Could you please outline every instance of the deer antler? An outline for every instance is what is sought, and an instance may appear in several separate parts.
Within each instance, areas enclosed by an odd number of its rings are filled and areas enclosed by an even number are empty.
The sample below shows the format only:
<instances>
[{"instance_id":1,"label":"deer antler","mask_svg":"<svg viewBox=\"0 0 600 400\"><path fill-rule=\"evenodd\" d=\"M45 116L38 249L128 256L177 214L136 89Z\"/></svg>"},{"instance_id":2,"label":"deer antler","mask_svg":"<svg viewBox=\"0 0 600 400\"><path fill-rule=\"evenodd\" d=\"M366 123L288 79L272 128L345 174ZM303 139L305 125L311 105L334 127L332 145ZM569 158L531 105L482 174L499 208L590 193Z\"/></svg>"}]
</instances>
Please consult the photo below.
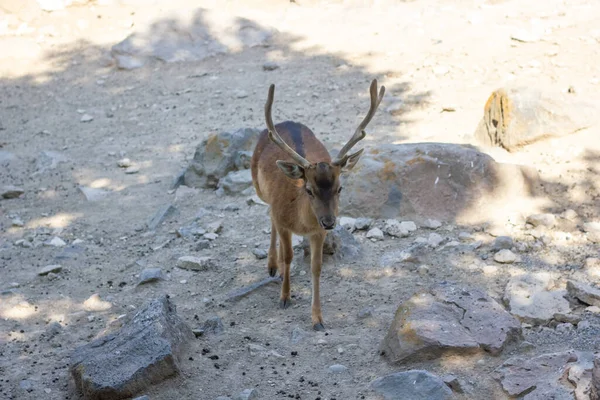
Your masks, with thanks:
<instances>
[{"instance_id":1,"label":"deer antler","mask_svg":"<svg viewBox=\"0 0 600 400\"><path fill-rule=\"evenodd\" d=\"M278 146L291 157L300 165L305 168L309 167L311 164L310 162L301 156L288 145L284 141L276 130L272 120L271 111L274 97L274 93L275 85L271 84L269 88L268 97L267 101L265 105L265 116L268 132L269 139Z\"/></svg>"},{"instance_id":2,"label":"deer antler","mask_svg":"<svg viewBox=\"0 0 600 400\"><path fill-rule=\"evenodd\" d=\"M367 114L356 130L352 137L343 147L339 152L336 158L333 162L333 164L339 163L350 149L366 136L366 132L364 130L373 117L385 93L385 86L381 86L379 93L377 96L377 81L375 78L370 85L370 97L371 101L370 108Z\"/></svg>"}]
</instances>

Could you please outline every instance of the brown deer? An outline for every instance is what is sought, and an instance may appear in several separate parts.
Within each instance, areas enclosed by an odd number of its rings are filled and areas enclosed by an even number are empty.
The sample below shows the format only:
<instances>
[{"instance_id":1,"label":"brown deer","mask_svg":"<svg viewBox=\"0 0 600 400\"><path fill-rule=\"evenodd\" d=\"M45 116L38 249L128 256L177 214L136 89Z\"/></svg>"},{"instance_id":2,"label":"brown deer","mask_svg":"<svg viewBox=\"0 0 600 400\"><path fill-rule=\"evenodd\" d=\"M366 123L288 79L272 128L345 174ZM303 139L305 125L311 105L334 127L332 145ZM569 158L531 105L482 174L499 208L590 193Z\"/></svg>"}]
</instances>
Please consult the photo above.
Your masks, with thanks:
<instances>
[{"instance_id":1,"label":"brown deer","mask_svg":"<svg viewBox=\"0 0 600 400\"><path fill-rule=\"evenodd\" d=\"M251 166L253 184L259 197L270 205L271 235L267 266L270 276L274 276L278 270L283 279L280 298L280 306L285 309L290 305L290 266L293 256L292 233L309 237L310 241L312 284L312 322L314 330L324 330L320 301L319 285L322 263L323 245L327 232L335 227L340 193L342 189L340 182L340 174L350 171L356 164L364 149L347 156L348 151L366 136L364 129L372 119L385 93L384 85L377 95L377 81L373 80L370 86L370 109L350 140L343 147L333 161L326 148L308 127L299 123L288 121L274 125L271 114L275 85L270 86L265 107L266 130L261 133L252 157ZM279 237L279 252L277 252L277 237Z\"/></svg>"}]
</instances>

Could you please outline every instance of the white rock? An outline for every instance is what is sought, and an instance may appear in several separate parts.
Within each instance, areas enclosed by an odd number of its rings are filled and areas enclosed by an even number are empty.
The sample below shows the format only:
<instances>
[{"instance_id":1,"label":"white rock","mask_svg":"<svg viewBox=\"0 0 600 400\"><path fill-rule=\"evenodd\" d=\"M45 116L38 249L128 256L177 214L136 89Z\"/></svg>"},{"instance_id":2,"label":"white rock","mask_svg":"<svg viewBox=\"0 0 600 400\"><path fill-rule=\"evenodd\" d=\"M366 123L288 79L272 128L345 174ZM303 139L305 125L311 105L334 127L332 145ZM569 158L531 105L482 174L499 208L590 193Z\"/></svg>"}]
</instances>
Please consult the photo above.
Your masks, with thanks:
<instances>
[{"instance_id":1,"label":"white rock","mask_svg":"<svg viewBox=\"0 0 600 400\"><path fill-rule=\"evenodd\" d=\"M384 235L380 228L375 227L375 228L370 229L367 233L367 238L374 240L382 240L384 239Z\"/></svg>"},{"instance_id":2,"label":"white rock","mask_svg":"<svg viewBox=\"0 0 600 400\"><path fill-rule=\"evenodd\" d=\"M123 158L117 161L117 163L118 167L123 168L127 168L131 166L132 165L132 161L128 158Z\"/></svg>"},{"instance_id":3,"label":"white rock","mask_svg":"<svg viewBox=\"0 0 600 400\"><path fill-rule=\"evenodd\" d=\"M428 245L434 248L438 247L444 239L442 236L436 233L431 233L428 238L427 241Z\"/></svg>"},{"instance_id":4,"label":"white rock","mask_svg":"<svg viewBox=\"0 0 600 400\"><path fill-rule=\"evenodd\" d=\"M519 257L510 250L508 249L503 249L494 254L494 260L500 263L513 263L518 261Z\"/></svg>"},{"instance_id":5,"label":"white rock","mask_svg":"<svg viewBox=\"0 0 600 400\"><path fill-rule=\"evenodd\" d=\"M544 227L552 228L556 223L556 218L554 215L545 213L547 214L537 214L531 215L527 217L526 222L536 227L541 226L546 226Z\"/></svg>"},{"instance_id":6,"label":"white rock","mask_svg":"<svg viewBox=\"0 0 600 400\"><path fill-rule=\"evenodd\" d=\"M583 229L586 233L586 235L587 239L593 243L600 243L600 222L594 221L592 222L587 222L583 224Z\"/></svg>"},{"instance_id":7,"label":"white rock","mask_svg":"<svg viewBox=\"0 0 600 400\"><path fill-rule=\"evenodd\" d=\"M203 271L215 267L215 262L213 258L206 256L202 257L188 256L182 256L177 260L176 267L183 269L187 269L197 271Z\"/></svg>"},{"instance_id":8,"label":"white rock","mask_svg":"<svg viewBox=\"0 0 600 400\"><path fill-rule=\"evenodd\" d=\"M109 302L102 300L98 294L94 294L87 299L83 304L84 309L87 311L105 311L111 308L112 304Z\"/></svg>"},{"instance_id":9,"label":"white rock","mask_svg":"<svg viewBox=\"0 0 600 400\"><path fill-rule=\"evenodd\" d=\"M341 217L339 221L340 226L352 232L355 230L355 226L356 220L355 218L347 217Z\"/></svg>"},{"instance_id":10,"label":"white rock","mask_svg":"<svg viewBox=\"0 0 600 400\"><path fill-rule=\"evenodd\" d=\"M430 229L437 229L441 227L442 225L443 224L439 221L434 219L428 219L423 223L423 227Z\"/></svg>"},{"instance_id":11,"label":"white rock","mask_svg":"<svg viewBox=\"0 0 600 400\"><path fill-rule=\"evenodd\" d=\"M390 236L397 237L409 237L409 231L398 221L394 219L389 219L385 221L384 231Z\"/></svg>"},{"instance_id":12,"label":"white rock","mask_svg":"<svg viewBox=\"0 0 600 400\"><path fill-rule=\"evenodd\" d=\"M400 223L402 227L406 229L407 231L412 232L417 230L417 228L416 224L412 221L403 221Z\"/></svg>"},{"instance_id":13,"label":"white rock","mask_svg":"<svg viewBox=\"0 0 600 400\"><path fill-rule=\"evenodd\" d=\"M49 246L58 247L62 247L66 245L66 241L65 243L61 238L55 236L50 240L44 243L44 245Z\"/></svg>"},{"instance_id":14,"label":"white rock","mask_svg":"<svg viewBox=\"0 0 600 400\"><path fill-rule=\"evenodd\" d=\"M93 121L94 117L91 115L87 114L83 114L81 118L80 117L80 122L86 123L89 122Z\"/></svg>"}]
</instances>

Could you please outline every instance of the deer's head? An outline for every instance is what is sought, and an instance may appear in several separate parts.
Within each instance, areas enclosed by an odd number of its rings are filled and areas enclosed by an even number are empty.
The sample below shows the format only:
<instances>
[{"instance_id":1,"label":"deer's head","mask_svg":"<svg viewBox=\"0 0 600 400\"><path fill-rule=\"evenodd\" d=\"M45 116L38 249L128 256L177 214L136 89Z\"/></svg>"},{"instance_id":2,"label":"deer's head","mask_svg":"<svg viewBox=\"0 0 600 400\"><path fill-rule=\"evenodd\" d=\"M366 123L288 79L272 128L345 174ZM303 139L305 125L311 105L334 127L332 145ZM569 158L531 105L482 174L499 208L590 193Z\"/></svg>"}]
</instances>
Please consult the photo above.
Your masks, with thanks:
<instances>
[{"instance_id":1,"label":"deer's head","mask_svg":"<svg viewBox=\"0 0 600 400\"><path fill-rule=\"evenodd\" d=\"M334 229L338 212L339 198L342 188L340 181L340 175L351 171L360 158L364 149L351 154L347 154L352 147L367 135L364 130L374 115L385 93L385 86L381 87L378 96L377 89L377 81L373 80L370 86L370 96L371 102L369 111L356 130L353 136L343 147L333 161L312 163L301 156L282 140L273 123L271 113L274 96L274 85L270 85L267 101L265 105L265 115L269 138L278 146L291 157L293 161L278 160L276 163L278 168L288 177L295 180L302 180L304 192L308 198L312 209L320 225L324 229L329 230Z\"/></svg>"}]
</instances>

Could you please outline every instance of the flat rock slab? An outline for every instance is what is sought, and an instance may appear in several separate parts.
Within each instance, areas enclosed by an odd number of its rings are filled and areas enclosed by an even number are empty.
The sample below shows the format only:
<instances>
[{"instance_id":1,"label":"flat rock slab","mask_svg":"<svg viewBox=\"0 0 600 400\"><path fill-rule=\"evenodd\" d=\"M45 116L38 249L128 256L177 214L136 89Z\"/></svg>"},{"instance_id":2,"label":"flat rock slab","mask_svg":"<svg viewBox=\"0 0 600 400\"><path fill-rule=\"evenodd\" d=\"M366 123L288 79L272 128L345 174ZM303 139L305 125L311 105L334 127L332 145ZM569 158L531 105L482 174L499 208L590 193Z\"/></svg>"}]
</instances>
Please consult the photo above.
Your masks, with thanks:
<instances>
[{"instance_id":1,"label":"flat rock slab","mask_svg":"<svg viewBox=\"0 0 600 400\"><path fill-rule=\"evenodd\" d=\"M574 281L567 281L567 290L570 295L576 298L582 302L589 305L596 306L600 306L600 289L594 287L586 284Z\"/></svg>"},{"instance_id":2,"label":"flat rock slab","mask_svg":"<svg viewBox=\"0 0 600 400\"><path fill-rule=\"evenodd\" d=\"M553 289L554 281L550 274L543 272L539 272L515 276L511 278L506 287L504 297L504 301L508 306L511 313L523 322L534 324L543 324L553 319L555 314L569 314L571 311L570 303L563 297L568 293L563 289Z\"/></svg>"},{"instance_id":3,"label":"flat rock slab","mask_svg":"<svg viewBox=\"0 0 600 400\"><path fill-rule=\"evenodd\" d=\"M423 370L411 370L409 371L395 373L376 379L371 384L371 388L375 391L384 396L385 400L398 400L402 399L411 400L444 400L453 398L453 394L450 388L445 384L443 380L427 371Z\"/></svg>"},{"instance_id":4,"label":"flat rock slab","mask_svg":"<svg viewBox=\"0 0 600 400\"><path fill-rule=\"evenodd\" d=\"M538 399L573 399L573 389L561 385L559 381L565 373L578 359L576 352L571 351L556 353L544 354L531 359L519 357L512 357L495 370L495 378L501 383L502 387L507 394L511 396L520 396L527 393L525 398L529 400ZM555 394L557 397L544 397L550 394Z\"/></svg>"},{"instance_id":5,"label":"flat rock slab","mask_svg":"<svg viewBox=\"0 0 600 400\"><path fill-rule=\"evenodd\" d=\"M493 299L479 290L448 285L440 285L428 293L422 293L414 296L398 308L393 322L381 345L381 349L389 362L396 364L429 359L439 357L447 353L468 354L484 350L494 355L500 353L506 344L520 338L521 330L519 322L507 312Z\"/></svg>"},{"instance_id":6,"label":"flat rock slab","mask_svg":"<svg viewBox=\"0 0 600 400\"><path fill-rule=\"evenodd\" d=\"M5 199L12 199L20 197L24 192L24 189L15 186L7 185L9 186L4 186L0 187L0 198Z\"/></svg>"},{"instance_id":7,"label":"flat rock slab","mask_svg":"<svg viewBox=\"0 0 600 400\"><path fill-rule=\"evenodd\" d=\"M508 213L507 205L521 209L538 187L536 171L521 166L499 163L489 156L472 147L457 144L437 143L417 143L413 144L385 144L369 147L351 173L343 178L344 191L340 199L340 214L352 217L365 217L381 219L399 218L412 220L419 223L431 218L444 222L477 223L499 215L500 211Z\"/></svg>"},{"instance_id":8,"label":"flat rock slab","mask_svg":"<svg viewBox=\"0 0 600 400\"><path fill-rule=\"evenodd\" d=\"M75 350L72 355L70 371L80 392L86 400L118 400L132 397L139 392L147 389L149 385L158 383L180 372L179 361L183 355L186 343L194 338L192 331L177 315L175 306L164 296L151 301L137 312L130 321L117 331L109 333Z\"/></svg>"}]
</instances>

